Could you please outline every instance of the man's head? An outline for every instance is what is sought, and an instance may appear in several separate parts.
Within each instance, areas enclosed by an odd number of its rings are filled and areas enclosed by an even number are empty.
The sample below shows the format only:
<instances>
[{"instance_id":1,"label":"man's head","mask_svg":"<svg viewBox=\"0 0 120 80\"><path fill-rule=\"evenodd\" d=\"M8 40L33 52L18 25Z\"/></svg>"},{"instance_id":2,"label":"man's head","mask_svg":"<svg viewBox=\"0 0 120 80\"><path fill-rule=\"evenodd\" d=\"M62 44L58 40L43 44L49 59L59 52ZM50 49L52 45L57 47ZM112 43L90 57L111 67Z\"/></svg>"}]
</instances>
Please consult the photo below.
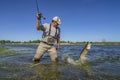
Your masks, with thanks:
<instances>
[{"instance_id":1,"label":"man's head","mask_svg":"<svg viewBox=\"0 0 120 80\"><path fill-rule=\"evenodd\" d=\"M53 17L52 22L53 26L56 27L61 24L60 18L58 16L54 16L56 17Z\"/></svg>"}]
</instances>

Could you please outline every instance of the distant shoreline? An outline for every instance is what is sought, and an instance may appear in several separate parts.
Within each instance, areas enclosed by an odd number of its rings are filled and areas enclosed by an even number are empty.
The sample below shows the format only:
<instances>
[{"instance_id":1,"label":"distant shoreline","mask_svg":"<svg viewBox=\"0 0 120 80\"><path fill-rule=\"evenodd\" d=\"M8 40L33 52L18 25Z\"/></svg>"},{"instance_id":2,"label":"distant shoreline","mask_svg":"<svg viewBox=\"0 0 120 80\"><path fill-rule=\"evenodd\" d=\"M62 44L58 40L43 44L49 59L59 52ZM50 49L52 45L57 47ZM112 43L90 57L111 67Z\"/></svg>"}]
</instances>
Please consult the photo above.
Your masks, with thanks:
<instances>
[{"instance_id":1,"label":"distant shoreline","mask_svg":"<svg viewBox=\"0 0 120 80\"><path fill-rule=\"evenodd\" d=\"M120 42L89 42L93 45L120 45ZM8 43L6 42L4 43L0 43L1 44L22 44L20 45L25 44L29 44L38 45L40 43L34 43L30 42L32 43L28 42L12 42ZM84 45L88 42L72 42L66 43L68 42L64 43L61 43L61 45Z\"/></svg>"}]
</instances>

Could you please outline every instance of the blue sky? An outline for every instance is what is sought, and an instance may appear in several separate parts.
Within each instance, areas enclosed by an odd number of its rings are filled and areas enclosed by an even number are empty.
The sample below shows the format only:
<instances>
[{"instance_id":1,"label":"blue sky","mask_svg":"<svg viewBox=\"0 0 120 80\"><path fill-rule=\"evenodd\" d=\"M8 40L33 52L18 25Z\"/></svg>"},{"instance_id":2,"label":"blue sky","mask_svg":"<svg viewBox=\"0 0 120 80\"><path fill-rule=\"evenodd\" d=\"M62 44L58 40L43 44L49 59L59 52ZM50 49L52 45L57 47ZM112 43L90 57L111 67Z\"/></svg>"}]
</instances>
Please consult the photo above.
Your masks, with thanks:
<instances>
[{"instance_id":1,"label":"blue sky","mask_svg":"<svg viewBox=\"0 0 120 80\"><path fill-rule=\"evenodd\" d=\"M50 23L52 18L55 16L59 16L61 19L61 23L63 23L59 26L61 29L61 40L72 41L104 41L102 40L111 41L120 41L120 0L38 0L40 10L42 13L45 18L46 16L46 20L42 20L42 23ZM41 39L42 31L37 31L35 27L36 21L36 12L37 14L36 4L35 0L0 0L0 40L4 40L23 41L27 41L32 40Z\"/></svg>"}]
</instances>

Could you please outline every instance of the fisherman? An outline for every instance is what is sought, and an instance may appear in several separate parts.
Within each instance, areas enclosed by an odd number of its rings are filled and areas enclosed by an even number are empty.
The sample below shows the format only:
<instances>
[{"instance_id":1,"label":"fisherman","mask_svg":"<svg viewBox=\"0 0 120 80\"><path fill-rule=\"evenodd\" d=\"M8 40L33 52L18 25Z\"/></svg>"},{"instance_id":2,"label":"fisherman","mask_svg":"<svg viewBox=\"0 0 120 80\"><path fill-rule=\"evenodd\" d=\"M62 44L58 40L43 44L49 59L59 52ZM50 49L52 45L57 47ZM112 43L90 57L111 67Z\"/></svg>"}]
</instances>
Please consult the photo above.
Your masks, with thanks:
<instances>
[{"instance_id":1,"label":"fisherman","mask_svg":"<svg viewBox=\"0 0 120 80\"><path fill-rule=\"evenodd\" d=\"M60 18L57 16L56 16L52 19L51 23L47 23L43 24L40 23L41 17L42 17L40 13L37 14L36 29L38 30L42 30L43 32L43 36L41 41L36 51L36 54L35 54L33 59L31 59L35 62L39 62L40 60L40 59L45 52L48 52L51 58L51 61L56 62L58 60L57 53L57 49L59 49L60 47L60 28L58 27L61 23ZM57 44L57 48L55 46L55 42Z\"/></svg>"}]
</instances>

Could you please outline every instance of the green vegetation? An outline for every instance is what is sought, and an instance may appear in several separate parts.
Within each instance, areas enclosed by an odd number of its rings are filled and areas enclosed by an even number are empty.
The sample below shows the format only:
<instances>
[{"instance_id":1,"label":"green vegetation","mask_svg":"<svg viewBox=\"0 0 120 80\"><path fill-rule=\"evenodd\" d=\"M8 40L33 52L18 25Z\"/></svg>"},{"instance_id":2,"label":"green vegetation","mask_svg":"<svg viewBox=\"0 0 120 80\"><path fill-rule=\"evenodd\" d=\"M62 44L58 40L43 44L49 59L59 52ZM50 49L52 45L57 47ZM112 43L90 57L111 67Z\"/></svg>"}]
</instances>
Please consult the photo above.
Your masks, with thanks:
<instances>
[{"instance_id":1,"label":"green vegetation","mask_svg":"<svg viewBox=\"0 0 120 80\"><path fill-rule=\"evenodd\" d=\"M0 52L8 49L9 48L1 47L0 48Z\"/></svg>"},{"instance_id":2,"label":"green vegetation","mask_svg":"<svg viewBox=\"0 0 120 80\"><path fill-rule=\"evenodd\" d=\"M0 44L6 44L13 43L17 44L18 42L18 44L22 43L20 44L25 43L40 43L40 40L36 40L30 41L32 40L22 42L20 41L16 41L4 40L0 40Z\"/></svg>"},{"instance_id":3,"label":"green vegetation","mask_svg":"<svg viewBox=\"0 0 120 80\"><path fill-rule=\"evenodd\" d=\"M0 48L0 56L2 54L13 55L11 54L16 54L16 52L10 51L9 48L1 47Z\"/></svg>"},{"instance_id":4,"label":"green vegetation","mask_svg":"<svg viewBox=\"0 0 120 80\"><path fill-rule=\"evenodd\" d=\"M24 41L20 42L22 41L16 41L4 40L0 40L0 44L36 44L40 43L40 40L34 40ZM94 45L120 45L120 42L109 42L103 41L101 42L91 42L93 46ZM86 43L86 41L81 42L77 42L67 41L61 41L61 44L66 45L85 45Z\"/></svg>"},{"instance_id":5,"label":"green vegetation","mask_svg":"<svg viewBox=\"0 0 120 80\"><path fill-rule=\"evenodd\" d=\"M120 42L90 42L94 45L120 45Z\"/></svg>"}]
</instances>

